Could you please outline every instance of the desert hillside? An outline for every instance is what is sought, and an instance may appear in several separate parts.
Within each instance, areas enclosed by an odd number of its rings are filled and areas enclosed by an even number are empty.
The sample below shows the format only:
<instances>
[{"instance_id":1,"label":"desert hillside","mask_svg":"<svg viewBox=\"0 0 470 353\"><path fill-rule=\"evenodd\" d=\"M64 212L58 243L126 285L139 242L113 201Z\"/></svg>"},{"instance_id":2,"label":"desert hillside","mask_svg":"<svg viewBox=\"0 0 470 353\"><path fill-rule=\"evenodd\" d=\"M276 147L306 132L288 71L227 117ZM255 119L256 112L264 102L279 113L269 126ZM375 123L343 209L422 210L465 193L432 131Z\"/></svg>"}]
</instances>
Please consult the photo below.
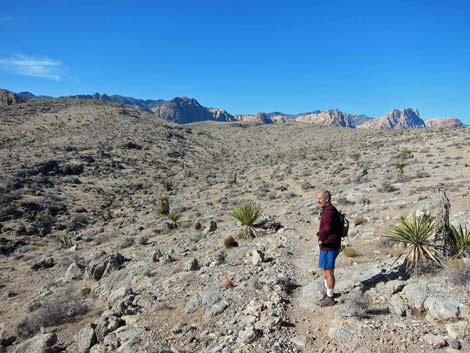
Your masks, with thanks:
<instances>
[{"instance_id":1,"label":"desert hillside","mask_svg":"<svg viewBox=\"0 0 470 353\"><path fill-rule=\"evenodd\" d=\"M44 100L31 99L24 103L0 106L0 291L0 352L123 352L127 353L200 352L470 352L470 261L466 258L446 262L443 269L430 267L409 276L394 258L404 250L384 237L392 224L417 211L439 213L438 187L444 190L451 203L450 220L453 225L467 225L470 201L470 128L380 130L336 128L295 121L269 125L245 122L206 122L178 125L136 108L99 100L56 99ZM318 249L315 236L320 214L315 200L319 188L331 189L334 205L346 213L352 224L337 263L337 305L325 308L317 306L322 282L317 265ZM236 237L241 224L231 215L235 206L252 202L261 205L263 229L254 239Z\"/></svg>"}]
</instances>

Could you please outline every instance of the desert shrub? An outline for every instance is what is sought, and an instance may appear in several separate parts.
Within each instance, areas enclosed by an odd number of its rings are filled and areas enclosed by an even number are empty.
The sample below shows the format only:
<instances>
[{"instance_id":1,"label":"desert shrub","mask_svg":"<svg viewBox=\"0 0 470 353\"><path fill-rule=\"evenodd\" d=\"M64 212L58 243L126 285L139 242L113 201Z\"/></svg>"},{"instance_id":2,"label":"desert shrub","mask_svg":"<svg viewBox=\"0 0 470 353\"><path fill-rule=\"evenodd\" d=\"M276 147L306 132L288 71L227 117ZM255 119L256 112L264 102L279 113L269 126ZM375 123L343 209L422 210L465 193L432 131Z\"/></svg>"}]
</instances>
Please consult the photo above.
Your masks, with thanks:
<instances>
[{"instance_id":1,"label":"desert shrub","mask_svg":"<svg viewBox=\"0 0 470 353\"><path fill-rule=\"evenodd\" d=\"M356 226L360 225L364 223L364 217L360 216L355 216L353 221L354 225L355 226Z\"/></svg>"},{"instance_id":2,"label":"desert shrub","mask_svg":"<svg viewBox=\"0 0 470 353\"><path fill-rule=\"evenodd\" d=\"M231 236L228 236L224 238L224 246L227 248L237 247L238 245L238 244L235 239Z\"/></svg>"},{"instance_id":3,"label":"desert shrub","mask_svg":"<svg viewBox=\"0 0 470 353\"><path fill-rule=\"evenodd\" d=\"M194 222L193 220L192 226L194 230L201 230L202 226L201 222L199 220L195 220Z\"/></svg>"},{"instance_id":4,"label":"desert shrub","mask_svg":"<svg viewBox=\"0 0 470 353\"><path fill-rule=\"evenodd\" d=\"M159 198L160 204L160 205L157 209L157 211L159 214L166 215L170 212L170 208L169 201L167 196L163 196Z\"/></svg>"},{"instance_id":5,"label":"desert shrub","mask_svg":"<svg viewBox=\"0 0 470 353\"><path fill-rule=\"evenodd\" d=\"M78 316L86 314L91 308L91 304L78 296L75 292L72 287L68 287L53 294L53 296L41 303L41 306L35 311L23 318L17 325L16 331L17 335L23 338L27 338L32 336L39 332L41 327L49 327L67 323L72 321Z\"/></svg>"},{"instance_id":6,"label":"desert shrub","mask_svg":"<svg viewBox=\"0 0 470 353\"><path fill-rule=\"evenodd\" d=\"M358 255L356 249L350 246L346 246L343 250L343 252L344 256L349 257L357 257Z\"/></svg>"},{"instance_id":7,"label":"desert shrub","mask_svg":"<svg viewBox=\"0 0 470 353\"><path fill-rule=\"evenodd\" d=\"M396 161L394 165L397 170L397 178L403 177L404 175L404 169L407 165L404 161L400 160L398 161Z\"/></svg>"},{"instance_id":8,"label":"desert shrub","mask_svg":"<svg viewBox=\"0 0 470 353\"><path fill-rule=\"evenodd\" d=\"M405 261L407 271L408 270L418 270L420 266L430 261L435 264L442 266L442 256L438 248L433 244L432 239L434 235L434 223L429 214L425 214L418 216L415 214L408 218L401 218L398 224L391 226L387 237L396 241L404 243L407 249L394 261L397 261L402 255L406 254Z\"/></svg>"},{"instance_id":9,"label":"desert shrub","mask_svg":"<svg viewBox=\"0 0 470 353\"><path fill-rule=\"evenodd\" d=\"M237 233L237 237L243 238L256 237L260 231L255 229L254 224L262 212L261 208L258 204L254 203L250 203L248 204L243 204L235 207L232 211L231 215L239 221L241 222L242 226Z\"/></svg>"},{"instance_id":10,"label":"desert shrub","mask_svg":"<svg viewBox=\"0 0 470 353\"><path fill-rule=\"evenodd\" d=\"M171 227L172 229L176 229L178 226L177 222L180 217L178 214L172 211L168 213L168 217L171 222Z\"/></svg>"},{"instance_id":11,"label":"desert shrub","mask_svg":"<svg viewBox=\"0 0 470 353\"><path fill-rule=\"evenodd\" d=\"M127 248L133 246L135 242L133 238L129 237L125 238L121 245L120 244L121 249Z\"/></svg>"},{"instance_id":12,"label":"desert shrub","mask_svg":"<svg viewBox=\"0 0 470 353\"><path fill-rule=\"evenodd\" d=\"M451 224L451 231L448 238L449 244L449 251L451 256L457 257L470 256L470 231L466 229L468 228L461 225L457 227Z\"/></svg>"},{"instance_id":13,"label":"desert shrub","mask_svg":"<svg viewBox=\"0 0 470 353\"><path fill-rule=\"evenodd\" d=\"M172 181L169 179L163 179L162 181L161 179L161 184L162 184L166 191L170 191L173 190L174 185L173 181Z\"/></svg>"},{"instance_id":14,"label":"desert shrub","mask_svg":"<svg viewBox=\"0 0 470 353\"><path fill-rule=\"evenodd\" d=\"M72 236L65 232L57 232L52 239L56 243L58 248L63 248L70 247L72 244Z\"/></svg>"},{"instance_id":15,"label":"desert shrub","mask_svg":"<svg viewBox=\"0 0 470 353\"><path fill-rule=\"evenodd\" d=\"M146 245L150 244L148 242L148 237L144 236L142 236L137 239L137 243L140 245Z\"/></svg>"}]
</instances>

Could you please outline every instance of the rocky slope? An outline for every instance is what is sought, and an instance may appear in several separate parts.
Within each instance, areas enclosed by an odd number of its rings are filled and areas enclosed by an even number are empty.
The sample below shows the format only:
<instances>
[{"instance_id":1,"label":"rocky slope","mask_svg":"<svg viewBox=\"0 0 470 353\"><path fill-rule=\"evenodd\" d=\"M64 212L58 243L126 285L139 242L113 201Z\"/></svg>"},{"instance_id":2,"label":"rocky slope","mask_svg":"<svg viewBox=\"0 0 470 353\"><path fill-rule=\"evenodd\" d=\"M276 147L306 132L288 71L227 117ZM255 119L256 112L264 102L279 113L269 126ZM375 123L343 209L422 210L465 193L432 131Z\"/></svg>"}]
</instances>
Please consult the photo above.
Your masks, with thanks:
<instances>
[{"instance_id":1,"label":"rocky slope","mask_svg":"<svg viewBox=\"0 0 470 353\"><path fill-rule=\"evenodd\" d=\"M312 123L322 125L352 128L359 127L363 128L388 130L393 129L424 127L453 127L463 125L457 118L447 118L431 119L427 124L420 119L417 109L411 109L393 110L385 116L376 119L363 115L348 114L336 109L331 109L323 111L318 110L311 112L295 114L288 114L277 112L268 113L262 112L255 114L244 114L232 115L225 110L217 108L208 108L201 105L197 100L186 97L177 97L172 100L145 100L117 95L110 95L96 93L89 95L64 96L59 98L68 99L99 100L137 107L147 112L152 112L156 115L170 121L182 124L192 123L202 121L212 121L229 122L238 121L264 124L283 123L294 121ZM29 92L22 92L16 95L23 101L31 99L52 99L52 97L44 96L36 96Z\"/></svg>"},{"instance_id":2,"label":"rocky slope","mask_svg":"<svg viewBox=\"0 0 470 353\"><path fill-rule=\"evenodd\" d=\"M382 237L391 223L417 210L435 212L435 185L443 184L451 201L451 223L468 223L470 150L467 126L457 130L415 129L387 132L362 129L341 129L306 123L257 125L246 123L219 124L211 122L180 126L133 108L107 102L59 99L0 107L0 297L0 343L9 352L99 352L142 353L165 352L441 352L470 351L469 262L448 263L444 270L432 269L410 278L393 262L400 248ZM356 252L341 252L336 272L338 297L336 306L321 309L316 303L322 283L316 264L318 252L315 236L319 213L314 200L319 187L331 188L334 203L352 219L350 234L345 243ZM255 239L236 238L240 225L230 214L234 206L244 202L256 202L262 206L265 232ZM165 203L176 216L171 218L163 212ZM397 160L405 165L402 173L397 173Z\"/></svg>"},{"instance_id":3,"label":"rocky slope","mask_svg":"<svg viewBox=\"0 0 470 353\"><path fill-rule=\"evenodd\" d=\"M0 89L0 105L12 105L22 103L26 101L23 98L16 94L10 91L2 89Z\"/></svg>"},{"instance_id":4,"label":"rocky slope","mask_svg":"<svg viewBox=\"0 0 470 353\"><path fill-rule=\"evenodd\" d=\"M459 127L463 125L461 121L456 118L451 117L447 118L439 118L427 119L424 121L427 128L446 128Z\"/></svg>"},{"instance_id":5,"label":"rocky slope","mask_svg":"<svg viewBox=\"0 0 470 353\"><path fill-rule=\"evenodd\" d=\"M358 126L358 128L373 129L388 130L397 129L416 128L420 128L425 127L424 121L420 117L418 110L415 108L408 108L406 109L395 109L390 112L385 116L381 117L371 120L369 120Z\"/></svg>"}]
</instances>

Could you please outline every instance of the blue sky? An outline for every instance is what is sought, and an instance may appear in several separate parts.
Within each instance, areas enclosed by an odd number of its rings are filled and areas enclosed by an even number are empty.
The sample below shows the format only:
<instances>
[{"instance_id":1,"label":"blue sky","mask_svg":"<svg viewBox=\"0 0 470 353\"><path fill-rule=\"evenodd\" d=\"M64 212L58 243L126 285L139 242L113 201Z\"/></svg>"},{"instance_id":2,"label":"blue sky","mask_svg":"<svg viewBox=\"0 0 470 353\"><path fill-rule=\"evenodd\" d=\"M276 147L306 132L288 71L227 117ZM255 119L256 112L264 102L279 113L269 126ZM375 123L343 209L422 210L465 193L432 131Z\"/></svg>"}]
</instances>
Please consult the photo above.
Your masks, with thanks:
<instances>
[{"instance_id":1,"label":"blue sky","mask_svg":"<svg viewBox=\"0 0 470 353\"><path fill-rule=\"evenodd\" d=\"M111 1L87 0L29 1L17 0L0 9L0 87L17 92L24 91L53 96L99 92L154 99L171 99L176 96L194 97L204 106L224 108L233 114L276 111L295 113L321 109L338 108L346 112L379 117L394 108L417 107L423 118L455 116L470 125L470 1L460 0L436 1L431 0L411 1L265 1L226 0L172 1Z\"/></svg>"}]
</instances>

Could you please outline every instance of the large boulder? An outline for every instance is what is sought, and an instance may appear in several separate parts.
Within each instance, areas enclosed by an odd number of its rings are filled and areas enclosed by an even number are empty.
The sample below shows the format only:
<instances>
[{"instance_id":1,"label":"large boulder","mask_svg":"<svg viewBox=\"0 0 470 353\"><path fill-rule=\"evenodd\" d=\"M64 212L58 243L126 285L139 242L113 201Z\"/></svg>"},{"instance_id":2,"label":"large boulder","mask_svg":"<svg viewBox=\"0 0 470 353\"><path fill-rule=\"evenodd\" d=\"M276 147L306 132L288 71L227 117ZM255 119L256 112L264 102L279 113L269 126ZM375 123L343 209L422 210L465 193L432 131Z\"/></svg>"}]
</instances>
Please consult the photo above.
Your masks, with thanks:
<instances>
[{"instance_id":1,"label":"large boulder","mask_svg":"<svg viewBox=\"0 0 470 353\"><path fill-rule=\"evenodd\" d=\"M110 273L111 271L118 270L123 266L126 259L120 253L106 254L104 253L96 259L90 262L87 269L88 272L92 278L98 281L103 277Z\"/></svg>"},{"instance_id":2,"label":"large boulder","mask_svg":"<svg viewBox=\"0 0 470 353\"><path fill-rule=\"evenodd\" d=\"M53 347L57 342L57 338L56 334L52 333L42 334L37 335L18 345L13 347L9 352L12 353L47 353L60 352L59 347Z\"/></svg>"}]
</instances>

